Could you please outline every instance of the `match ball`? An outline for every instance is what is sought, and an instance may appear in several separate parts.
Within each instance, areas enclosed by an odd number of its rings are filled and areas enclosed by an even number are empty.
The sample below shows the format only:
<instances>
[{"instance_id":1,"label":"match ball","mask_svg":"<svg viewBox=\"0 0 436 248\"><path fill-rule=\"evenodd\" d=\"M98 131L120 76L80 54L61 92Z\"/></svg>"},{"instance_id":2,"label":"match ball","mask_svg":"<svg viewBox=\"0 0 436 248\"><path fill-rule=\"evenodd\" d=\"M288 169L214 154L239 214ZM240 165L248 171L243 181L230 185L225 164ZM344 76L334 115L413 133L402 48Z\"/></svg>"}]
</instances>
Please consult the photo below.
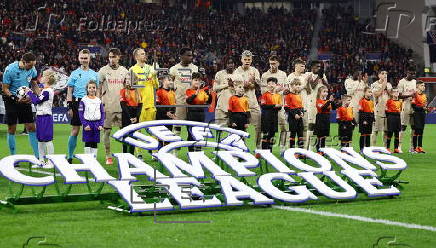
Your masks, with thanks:
<instances>
[{"instance_id":1,"label":"match ball","mask_svg":"<svg viewBox=\"0 0 436 248\"><path fill-rule=\"evenodd\" d=\"M18 88L16 94L17 92L17 97L20 99L24 98L28 95L25 93L30 90L29 88L25 86L22 86Z\"/></svg>"}]
</instances>

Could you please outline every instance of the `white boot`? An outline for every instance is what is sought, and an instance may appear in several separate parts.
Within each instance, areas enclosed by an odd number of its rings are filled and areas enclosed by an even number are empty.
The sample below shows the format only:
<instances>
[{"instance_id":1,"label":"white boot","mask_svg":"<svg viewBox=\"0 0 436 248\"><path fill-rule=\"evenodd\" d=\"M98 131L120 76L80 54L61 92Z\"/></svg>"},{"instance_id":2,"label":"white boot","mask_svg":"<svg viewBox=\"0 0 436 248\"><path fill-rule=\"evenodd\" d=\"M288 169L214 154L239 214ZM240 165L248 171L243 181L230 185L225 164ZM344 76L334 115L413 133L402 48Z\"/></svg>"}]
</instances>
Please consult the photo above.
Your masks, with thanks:
<instances>
[{"instance_id":1,"label":"white boot","mask_svg":"<svg viewBox=\"0 0 436 248\"><path fill-rule=\"evenodd\" d=\"M54 167L53 163L49 160L47 160L47 161L43 167L45 169L53 169Z\"/></svg>"}]
</instances>

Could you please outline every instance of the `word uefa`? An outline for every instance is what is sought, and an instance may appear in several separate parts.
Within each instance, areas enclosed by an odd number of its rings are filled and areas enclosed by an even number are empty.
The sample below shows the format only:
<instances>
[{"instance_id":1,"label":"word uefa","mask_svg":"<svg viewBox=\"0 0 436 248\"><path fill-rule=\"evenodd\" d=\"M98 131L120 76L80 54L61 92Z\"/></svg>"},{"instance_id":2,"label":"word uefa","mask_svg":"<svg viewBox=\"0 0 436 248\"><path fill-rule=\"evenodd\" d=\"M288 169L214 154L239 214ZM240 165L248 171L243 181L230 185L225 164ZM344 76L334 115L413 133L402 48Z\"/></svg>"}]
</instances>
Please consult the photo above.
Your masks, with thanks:
<instances>
[{"instance_id":1,"label":"word uefa","mask_svg":"<svg viewBox=\"0 0 436 248\"><path fill-rule=\"evenodd\" d=\"M294 203L320 199L307 186L311 187L321 195L331 199L355 199L358 194L354 187L360 188L370 197L399 195L400 191L393 185L385 186L377 179L376 166L349 147L338 150L327 147L320 150L327 156L325 157L311 151L299 148L290 148L283 153L284 162L267 150L255 150L252 155L243 140L250 136L246 132L207 123L177 120L157 120L133 124L118 131L112 136L117 140L147 150L160 150L152 155L165 167L169 175L165 175L148 164L128 153L115 153L118 163L118 178L111 177L92 154L77 154L76 158L81 160L82 164L69 164L64 155L47 155L46 158L50 160L63 177L65 184L74 184L87 183L87 179L79 175L78 171L89 171L94 177L94 181L111 185L129 205L131 212L174 210L175 206L170 201L169 195L181 209L202 208L243 205L248 200L260 205L273 204L278 201ZM54 175L37 177L26 175L13 166L20 162L28 162L32 164L40 164L39 160L34 155L11 155L0 160L0 174L13 182L34 186L45 186L55 183ZM363 151L364 156L374 160L383 170L404 170L408 166L403 159L390 155L384 147L366 147ZM132 183L138 181L137 175L146 175L148 179L164 187L169 196L156 203L147 203L138 193ZM224 170L203 152L188 152L189 163L169 153L173 150L188 146L211 147L217 148L212 152L234 172L235 176ZM205 168L220 187L224 198L223 202L215 196L210 196L206 200L199 179L205 178ZM186 141L168 129L165 125L189 126L195 141ZM260 158L273 168L274 172L258 175L249 169L259 168ZM253 177L257 177L257 190L238 178ZM296 154L303 155L315 162L317 166L310 165L296 158ZM286 191L277 187L277 182L291 184ZM342 170L334 171L331 163L326 157L335 162ZM159 149L159 140L168 143ZM328 178L330 182L326 184L319 176ZM151 136L140 133L145 129ZM220 142L206 140L212 137ZM185 190L187 184L190 188L189 192ZM214 136L212 130L216 131Z\"/></svg>"}]
</instances>

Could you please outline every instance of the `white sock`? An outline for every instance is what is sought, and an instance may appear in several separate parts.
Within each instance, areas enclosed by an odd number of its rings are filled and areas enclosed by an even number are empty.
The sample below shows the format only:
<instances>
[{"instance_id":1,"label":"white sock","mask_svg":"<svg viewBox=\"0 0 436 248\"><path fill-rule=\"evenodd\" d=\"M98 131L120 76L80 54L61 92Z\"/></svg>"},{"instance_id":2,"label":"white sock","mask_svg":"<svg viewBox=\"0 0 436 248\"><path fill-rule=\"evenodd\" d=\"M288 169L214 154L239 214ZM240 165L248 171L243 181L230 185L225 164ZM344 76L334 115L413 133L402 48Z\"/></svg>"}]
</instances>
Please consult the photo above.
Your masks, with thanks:
<instances>
[{"instance_id":1,"label":"white sock","mask_svg":"<svg viewBox=\"0 0 436 248\"><path fill-rule=\"evenodd\" d=\"M93 153L97 159L98 149L99 148L91 148L91 153Z\"/></svg>"},{"instance_id":2,"label":"white sock","mask_svg":"<svg viewBox=\"0 0 436 248\"><path fill-rule=\"evenodd\" d=\"M91 148L92 149L91 147L84 147L84 153L87 154L91 154L92 152Z\"/></svg>"},{"instance_id":3,"label":"white sock","mask_svg":"<svg viewBox=\"0 0 436 248\"><path fill-rule=\"evenodd\" d=\"M38 142L38 148L40 161L42 162L44 161L44 157L46 153L45 152L45 142Z\"/></svg>"},{"instance_id":4,"label":"white sock","mask_svg":"<svg viewBox=\"0 0 436 248\"><path fill-rule=\"evenodd\" d=\"M47 141L49 142L45 142L47 151L46 155L47 153L47 155L50 154L54 154L54 146L52 141Z\"/></svg>"}]
</instances>

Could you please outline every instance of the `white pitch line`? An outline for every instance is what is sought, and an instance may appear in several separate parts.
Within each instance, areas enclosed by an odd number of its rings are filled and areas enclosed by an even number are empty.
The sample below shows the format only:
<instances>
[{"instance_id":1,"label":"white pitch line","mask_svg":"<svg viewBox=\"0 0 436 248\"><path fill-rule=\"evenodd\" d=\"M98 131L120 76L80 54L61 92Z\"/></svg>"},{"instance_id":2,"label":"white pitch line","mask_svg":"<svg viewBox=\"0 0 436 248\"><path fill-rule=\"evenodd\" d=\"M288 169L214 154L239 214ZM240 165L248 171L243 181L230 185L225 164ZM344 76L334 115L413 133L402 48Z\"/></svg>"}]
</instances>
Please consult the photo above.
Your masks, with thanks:
<instances>
[{"instance_id":1,"label":"white pitch line","mask_svg":"<svg viewBox=\"0 0 436 248\"><path fill-rule=\"evenodd\" d=\"M48 175L53 175L53 172L39 170L37 169L32 169L32 172L37 173ZM28 173L28 169L24 168L17 168L17 170L23 171L27 171ZM55 176L58 177L60 177L60 175Z\"/></svg>"},{"instance_id":2,"label":"white pitch line","mask_svg":"<svg viewBox=\"0 0 436 248\"><path fill-rule=\"evenodd\" d=\"M387 225L398 226L407 228L412 229L418 229L436 232L436 227L431 226L427 226L411 223L406 223L387 220L381 219L376 219L367 217L351 215L340 214L331 212L323 211L318 211L304 208L285 206L273 206L273 208L289 211L296 212L303 212L318 215L324 216L337 217L372 223L378 223Z\"/></svg>"}]
</instances>

